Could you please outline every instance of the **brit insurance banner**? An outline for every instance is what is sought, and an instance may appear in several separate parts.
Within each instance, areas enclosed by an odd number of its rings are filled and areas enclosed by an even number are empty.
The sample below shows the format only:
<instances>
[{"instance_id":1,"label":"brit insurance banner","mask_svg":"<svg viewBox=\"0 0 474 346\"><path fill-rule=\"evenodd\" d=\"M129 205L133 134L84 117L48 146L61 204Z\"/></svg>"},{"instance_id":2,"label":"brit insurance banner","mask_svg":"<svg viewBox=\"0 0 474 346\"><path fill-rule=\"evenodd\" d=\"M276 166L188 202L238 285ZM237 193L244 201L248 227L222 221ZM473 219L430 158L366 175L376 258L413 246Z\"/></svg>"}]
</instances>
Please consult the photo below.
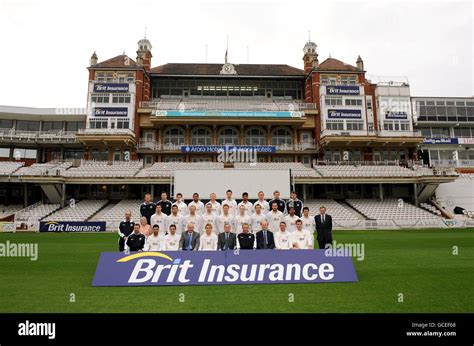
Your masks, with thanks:
<instances>
[{"instance_id":1,"label":"brit insurance banner","mask_svg":"<svg viewBox=\"0 0 474 346\"><path fill-rule=\"evenodd\" d=\"M156 252L134 252L129 255L116 252L103 252L100 257L91 286L176 286L199 285L252 284L303 283L344 282L357 282L358 278L351 257L343 256L328 256L324 250L239 250L233 251L178 251Z\"/></svg>"},{"instance_id":2,"label":"brit insurance banner","mask_svg":"<svg viewBox=\"0 0 474 346\"><path fill-rule=\"evenodd\" d=\"M326 94L329 95L360 95L360 90L359 86L346 86L343 85L339 86L326 86Z\"/></svg>"},{"instance_id":3,"label":"brit insurance banner","mask_svg":"<svg viewBox=\"0 0 474 346\"><path fill-rule=\"evenodd\" d=\"M127 117L128 115L128 108L124 107L96 107L95 109L94 107L93 115L99 117Z\"/></svg>"},{"instance_id":4,"label":"brit insurance banner","mask_svg":"<svg viewBox=\"0 0 474 346\"><path fill-rule=\"evenodd\" d=\"M407 112L398 111L396 112L388 112L385 116L386 119L408 119L408 115Z\"/></svg>"},{"instance_id":5,"label":"brit insurance banner","mask_svg":"<svg viewBox=\"0 0 474 346\"><path fill-rule=\"evenodd\" d=\"M112 93L112 92L125 93L129 92L129 84L125 83L98 83L94 84L93 92L97 92Z\"/></svg>"},{"instance_id":6,"label":"brit insurance banner","mask_svg":"<svg viewBox=\"0 0 474 346\"><path fill-rule=\"evenodd\" d=\"M361 110L338 109L337 109L329 109L328 112L328 119L361 119L362 115Z\"/></svg>"},{"instance_id":7,"label":"brit insurance banner","mask_svg":"<svg viewBox=\"0 0 474 346\"><path fill-rule=\"evenodd\" d=\"M101 221L95 222L97 221L51 221L45 222L41 221L40 224L39 231L42 232L99 232L106 231L106 222Z\"/></svg>"}]
</instances>

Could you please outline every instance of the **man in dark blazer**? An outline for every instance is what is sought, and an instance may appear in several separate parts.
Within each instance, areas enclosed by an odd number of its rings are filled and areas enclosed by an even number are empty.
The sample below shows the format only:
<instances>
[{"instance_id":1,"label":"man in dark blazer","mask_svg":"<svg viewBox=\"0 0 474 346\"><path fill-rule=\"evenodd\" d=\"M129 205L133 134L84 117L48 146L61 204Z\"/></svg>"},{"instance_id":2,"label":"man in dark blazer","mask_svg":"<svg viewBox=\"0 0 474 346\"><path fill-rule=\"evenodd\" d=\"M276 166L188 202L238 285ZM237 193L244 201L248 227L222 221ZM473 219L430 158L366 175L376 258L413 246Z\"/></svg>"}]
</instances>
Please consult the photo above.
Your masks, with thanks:
<instances>
[{"instance_id":1,"label":"man in dark blazer","mask_svg":"<svg viewBox=\"0 0 474 346\"><path fill-rule=\"evenodd\" d=\"M218 249L223 251L228 250L234 250L236 247L236 234L231 232L231 225L229 224L225 224L224 227L224 232L221 232L218 237Z\"/></svg>"},{"instance_id":2,"label":"man in dark blazer","mask_svg":"<svg viewBox=\"0 0 474 346\"><path fill-rule=\"evenodd\" d=\"M315 221L317 233L317 238L319 245L319 249L324 249L327 243L332 245L332 219L331 215L326 214L326 208L322 205L320 208L320 214L315 216Z\"/></svg>"},{"instance_id":3,"label":"man in dark blazer","mask_svg":"<svg viewBox=\"0 0 474 346\"><path fill-rule=\"evenodd\" d=\"M194 224L188 224L187 226L187 230L181 234L181 237L179 243L179 249L183 250L184 251L191 251L195 250L196 252L199 248L200 244L200 235L199 233L194 231Z\"/></svg>"},{"instance_id":4,"label":"man in dark blazer","mask_svg":"<svg viewBox=\"0 0 474 346\"><path fill-rule=\"evenodd\" d=\"M268 228L268 221L262 219L261 224L261 230L257 232L256 237L256 249L275 249L274 234Z\"/></svg>"}]
</instances>

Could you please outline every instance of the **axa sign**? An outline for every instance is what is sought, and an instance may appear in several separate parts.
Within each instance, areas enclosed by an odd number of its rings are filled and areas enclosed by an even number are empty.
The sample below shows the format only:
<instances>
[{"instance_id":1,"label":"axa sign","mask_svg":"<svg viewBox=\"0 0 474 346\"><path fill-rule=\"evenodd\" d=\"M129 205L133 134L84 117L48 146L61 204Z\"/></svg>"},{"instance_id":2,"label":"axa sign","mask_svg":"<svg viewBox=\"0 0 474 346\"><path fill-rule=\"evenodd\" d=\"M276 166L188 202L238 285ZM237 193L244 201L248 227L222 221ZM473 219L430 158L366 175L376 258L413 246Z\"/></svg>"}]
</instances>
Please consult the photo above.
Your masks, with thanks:
<instances>
[{"instance_id":1,"label":"axa sign","mask_svg":"<svg viewBox=\"0 0 474 346\"><path fill-rule=\"evenodd\" d=\"M235 251L205 251L191 252L179 251L157 252L137 252L126 256L122 253L112 252L105 252L101 254L93 281L91 286L125 286L202 285L245 284L298 283L348 282L359 281L351 257L344 256L338 257L327 257L324 250L290 250L286 251L264 250L237 250Z\"/></svg>"}]
</instances>

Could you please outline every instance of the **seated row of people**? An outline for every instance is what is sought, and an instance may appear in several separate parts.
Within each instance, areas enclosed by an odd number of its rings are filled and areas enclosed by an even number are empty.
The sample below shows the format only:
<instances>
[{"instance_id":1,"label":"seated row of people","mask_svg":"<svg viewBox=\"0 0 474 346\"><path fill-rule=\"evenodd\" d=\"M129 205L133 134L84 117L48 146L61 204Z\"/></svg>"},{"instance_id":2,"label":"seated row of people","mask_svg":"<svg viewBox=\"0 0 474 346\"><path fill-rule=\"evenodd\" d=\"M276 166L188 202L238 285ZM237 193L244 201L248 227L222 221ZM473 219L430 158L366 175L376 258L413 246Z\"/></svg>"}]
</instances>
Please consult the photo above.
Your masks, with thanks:
<instances>
[{"instance_id":1,"label":"seated row of people","mask_svg":"<svg viewBox=\"0 0 474 346\"><path fill-rule=\"evenodd\" d=\"M185 231L178 235L176 225L170 225L168 231L165 235L160 235L160 227L154 224L152 233L147 236L140 231L140 225L134 223L132 227L133 231L128 235L122 233L119 250L123 252L126 247L131 251L207 251L243 249L243 250L258 249L278 249L282 250L295 249L314 249L313 234L304 228L301 220L296 220L296 229L292 232L288 232L286 222L280 221L278 232L273 232L268 228L269 224L266 220L262 220L261 225L261 229L255 233L250 232L250 226L247 222L242 224L242 231L239 233L232 232L230 224L225 224L222 232L216 234L211 223L205 224L205 232L201 234L195 230L195 226L191 223L187 224Z\"/></svg>"}]
</instances>

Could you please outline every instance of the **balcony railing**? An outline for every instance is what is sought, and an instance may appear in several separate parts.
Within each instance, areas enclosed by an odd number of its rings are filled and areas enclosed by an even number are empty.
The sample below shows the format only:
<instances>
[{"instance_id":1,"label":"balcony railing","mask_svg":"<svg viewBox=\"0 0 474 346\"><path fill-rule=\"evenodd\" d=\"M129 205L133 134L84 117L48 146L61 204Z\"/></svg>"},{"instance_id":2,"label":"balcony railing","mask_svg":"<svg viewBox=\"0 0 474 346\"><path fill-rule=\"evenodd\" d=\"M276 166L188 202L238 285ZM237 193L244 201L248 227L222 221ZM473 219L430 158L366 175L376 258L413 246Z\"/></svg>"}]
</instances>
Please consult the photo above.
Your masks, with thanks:
<instances>
[{"instance_id":1,"label":"balcony railing","mask_svg":"<svg viewBox=\"0 0 474 346\"><path fill-rule=\"evenodd\" d=\"M139 140L138 147L139 150L162 151L181 151L181 146L194 145L192 144L163 144L159 142L152 140L148 140L143 138ZM271 146L275 146L276 151L295 151L316 150L317 146L314 140L310 141L302 141L296 144L289 145L269 145ZM254 147L267 146L265 145L249 145L243 144L240 146L250 146ZM203 145L204 148L207 145ZM214 146L213 144L209 146ZM215 146L220 146L219 144Z\"/></svg>"},{"instance_id":2,"label":"balcony railing","mask_svg":"<svg viewBox=\"0 0 474 346\"><path fill-rule=\"evenodd\" d=\"M474 167L474 160L445 160L441 159L443 160L432 160L430 161L432 166L437 167Z\"/></svg>"},{"instance_id":3,"label":"balcony railing","mask_svg":"<svg viewBox=\"0 0 474 346\"><path fill-rule=\"evenodd\" d=\"M78 134L88 135L92 134L96 135L97 134L103 135L101 134L110 135L128 135L135 136L135 134L133 130L127 128L123 129L97 128L85 128L87 129L82 129L78 131Z\"/></svg>"},{"instance_id":4,"label":"balcony railing","mask_svg":"<svg viewBox=\"0 0 474 346\"><path fill-rule=\"evenodd\" d=\"M75 142L77 132L71 131L65 131L61 130L55 131L24 131L12 129L0 129L0 140L14 140L36 142Z\"/></svg>"},{"instance_id":5,"label":"balcony railing","mask_svg":"<svg viewBox=\"0 0 474 346\"><path fill-rule=\"evenodd\" d=\"M376 131L358 130L335 130L325 129L321 131L321 137L328 136L339 136L343 137L352 136L364 136L368 135L372 136L376 135ZM379 137L418 137L422 136L421 131L382 131L377 132Z\"/></svg>"},{"instance_id":6,"label":"balcony railing","mask_svg":"<svg viewBox=\"0 0 474 346\"><path fill-rule=\"evenodd\" d=\"M279 100L267 101L260 99L249 98L245 97L239 98L212 98L166 99L154 99L150 101L141 101L139 105L142 108L147 108L155 110L204 111L248 111L267 112L284 111L295 112L307 110L315 110L317 106L313 103L307 103L283 99Z\"/></svg>"}]
</instances>

